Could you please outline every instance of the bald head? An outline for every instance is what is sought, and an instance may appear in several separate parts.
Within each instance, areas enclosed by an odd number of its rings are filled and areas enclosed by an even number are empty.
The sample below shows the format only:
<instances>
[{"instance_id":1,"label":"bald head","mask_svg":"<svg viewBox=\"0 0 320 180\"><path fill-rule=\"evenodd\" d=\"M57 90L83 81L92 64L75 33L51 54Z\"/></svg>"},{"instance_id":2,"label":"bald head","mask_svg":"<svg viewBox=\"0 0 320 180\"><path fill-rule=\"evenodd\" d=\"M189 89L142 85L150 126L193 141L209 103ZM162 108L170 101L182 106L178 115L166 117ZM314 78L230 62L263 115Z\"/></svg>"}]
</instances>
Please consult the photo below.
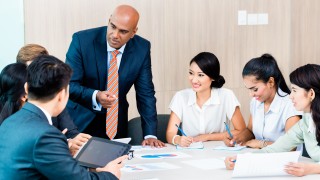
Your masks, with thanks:
<instances>
[{"instance_id":1,"label":"bald head","mask_svg":"<svg viewBox=\"0 0 320 180\"><path fill-rule=\"evenodd\" d=\"M120 48L125 44L132 38L133 38L137 31L137 26L139 19L139 14L136 9L128 5L120 5L115 9L110 18L109 21L107 33L107 39L110 46L116 49Z\"/></svg>"},{"instance_id":2,"label":"bald head","mask_svg":"<svg viewBox=\"0 0 320 180\"><path fill-rule=\"evenodd\" d=\"M131 23L129 24L133 25L135 29L136 28L139 20L139 14L137 10L131 6L127 5L121 5L117 7L112 14L111 17L115 18L124 22Z\"/></svg>"}]
</instances>

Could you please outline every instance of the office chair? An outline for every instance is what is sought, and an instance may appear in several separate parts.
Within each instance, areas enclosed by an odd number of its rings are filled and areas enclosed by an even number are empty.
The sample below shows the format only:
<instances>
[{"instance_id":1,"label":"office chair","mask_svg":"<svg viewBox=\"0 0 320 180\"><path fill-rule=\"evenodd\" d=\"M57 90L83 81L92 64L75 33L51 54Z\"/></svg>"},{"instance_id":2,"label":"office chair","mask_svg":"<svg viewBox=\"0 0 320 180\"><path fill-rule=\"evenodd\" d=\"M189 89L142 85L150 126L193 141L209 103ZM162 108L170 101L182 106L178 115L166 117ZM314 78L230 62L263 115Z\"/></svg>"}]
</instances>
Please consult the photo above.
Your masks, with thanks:
<instances>
[{"instance_id":1,"label":"office chair","mask_svg":"<svg viewBox=\"0 0 320 180\"><path fill-rule=\"evenodd\" d=\"M135 117L128 122L128 137L130 137L132 138L130 142L131 145L141 145L141 144L143 140L143 136L141 124L141 118L139 117ZM169 119L170 115L168 114L158 114L157 117L158 121L157 130L157 138L162 141L162 142L167 143L166 138L166 132L167 126Z\"/></svg>"}]
</instances>

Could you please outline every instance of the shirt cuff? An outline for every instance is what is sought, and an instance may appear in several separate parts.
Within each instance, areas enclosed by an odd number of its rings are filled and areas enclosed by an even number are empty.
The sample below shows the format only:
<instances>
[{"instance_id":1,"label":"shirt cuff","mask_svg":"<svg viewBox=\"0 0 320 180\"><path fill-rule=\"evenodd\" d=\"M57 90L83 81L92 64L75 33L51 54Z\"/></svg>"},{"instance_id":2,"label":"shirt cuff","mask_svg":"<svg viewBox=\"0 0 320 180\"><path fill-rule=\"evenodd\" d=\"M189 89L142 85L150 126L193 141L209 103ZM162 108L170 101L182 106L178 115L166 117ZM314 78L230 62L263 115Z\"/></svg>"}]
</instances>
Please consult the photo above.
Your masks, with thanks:
<instances>
[{"instance_id":1,"label":"shirt cuff","mask_svg":"<svg viewBox=\"0 0 320 180\"><path fill-rule=\"evenodd\" d=\"M101 111L102 107L100 103L97 103L96 98L98 91L99 90L95 90L92 95L92 106L93 110L100 111Z\"/></svg>"},{"instance_id":2,"label":"shirt cuff","mask_svg":"<svg viewBox=\"0 0 320 180\"><path fill-rule=\"evenodd\" d=\"M153 135L147 135L143 138L146 139L152 138L157 139L157 137Z\"/></svg>"}]
</instances>

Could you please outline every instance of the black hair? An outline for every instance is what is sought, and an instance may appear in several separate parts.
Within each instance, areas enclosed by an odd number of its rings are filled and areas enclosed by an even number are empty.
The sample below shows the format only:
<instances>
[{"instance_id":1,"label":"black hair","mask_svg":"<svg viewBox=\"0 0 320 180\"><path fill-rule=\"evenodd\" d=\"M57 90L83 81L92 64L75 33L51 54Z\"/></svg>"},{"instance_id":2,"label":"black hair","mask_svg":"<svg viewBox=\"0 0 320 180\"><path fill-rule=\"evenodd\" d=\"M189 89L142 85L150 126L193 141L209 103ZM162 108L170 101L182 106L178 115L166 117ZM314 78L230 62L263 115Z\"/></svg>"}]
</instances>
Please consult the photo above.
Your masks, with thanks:
<instances>
[{"instance_id":1,"label":"black hair","mask_svg":"<svg viewBox=\"0 0 320 180\"><path fill-rule=\"evenodd\" d=\"M33 100L37 100L42 102L46 102L53 99L56 95L58 93L63 89L67 88L71 77L72 71L69 65L66 64L60 60L53 56L47 55L41 55L34 59L34 61L28 66L27 71L28 94L28 98Z\"/></svg>"},{"instance_id":2,"label":"black hair","mask_svg":"<svg viewBox=\"0 0 320 180\"><path fill-rule=\"evenodd\" d=\"M20 109L22 105L22 101L21 98L26 94L24 89L24 85L26 81L27 69L26 65L21 63L14 63L8 65L1 71L0 78L0 124L8 117L16 112Z\"/></svg>"},{"instance_id":3,"label":"black hair","mask_svg":"<svg viewBox=\"0 0 320 180\"><path fill-rule=\"evenodd\" d=\"M214 80L211 84L211 88L221 88L225 82L225 81L224 77L220 75L220 64L218 59L213 53L207 52L202 52L197 55L190 61L190 65L194 62L197 64L204 74L205 74Z\"/></svg>"},{"instance_id":4,"label":"black hair","mask_svg":"<svg viewBox=\"0 0 320 180\"><path fill-rule=\"evenodd\" d=\"M320 65L314 64L308 64L298 68L291 73L289 77L290 77L290 81L291 83L296 85L308 91L312 89L315 93L315 98L312 100L311 105L311 111L312 117L316 127L316 138L319 146L320 144Z\"/></svg>"},{"instance_id":5,"label":"black hair","mask_svg":"<svg viewBox=\"0 0 320 180\"><path fill-rule=\"evenodd\" d=\"M255 76L256 80L260 80L266 83L269 81L270 77L273 77L275 82L276 90L276 91L279 96L284 96L280 94L279 95L278 88L279 88L288 95L291 91L287 85L285 80L275 59L272 55L268 54L264 54L260 57L254 58L247 62L243 69L242 74L243 77L252 75Z\"/></svg>"}]
</instances>

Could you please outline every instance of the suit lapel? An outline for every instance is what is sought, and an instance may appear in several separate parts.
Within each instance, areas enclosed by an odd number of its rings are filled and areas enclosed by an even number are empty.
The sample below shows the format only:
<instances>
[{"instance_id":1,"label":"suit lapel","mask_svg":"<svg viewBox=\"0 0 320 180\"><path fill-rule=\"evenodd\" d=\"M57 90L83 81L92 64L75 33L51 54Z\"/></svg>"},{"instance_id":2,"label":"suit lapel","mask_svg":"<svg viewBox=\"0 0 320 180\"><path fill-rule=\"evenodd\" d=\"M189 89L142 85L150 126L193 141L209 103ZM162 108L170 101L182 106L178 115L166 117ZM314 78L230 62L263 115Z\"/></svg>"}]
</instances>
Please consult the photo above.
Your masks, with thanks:
<instances>
[{"instance_id":1,"label":"suit lapel","mask_svg":"<svg viewBox=\"0 0 320 180\"><path fill-rule=\"evenodd\" d=\"M108 57L106 39L106 27L103 32L99 35L97 39L94 40L95 58L95 64L98 71L99 77L98 76L99 80L100 84L99 83L100 90L105 90L106 88L106 80L108 67L107 65Z\"/></svg>"},{"instance_id":2,"label":"suit lapel","mask_svg":"<svg viewBox=\"0 0 320 180\"><path fill-rule=\"evenodd\" d=\"M123 53L120 65L120 69L118 70L119 76L119 85L124 85L123 83L127 78L131 68L133 68L134 63L133 65L134 59L133 61L134 56L132 56L132 55L134 51L134 45L133 47L132 42L133 41L129 40L125 48L124 53Z\"/></svg>"}]
</instances>

